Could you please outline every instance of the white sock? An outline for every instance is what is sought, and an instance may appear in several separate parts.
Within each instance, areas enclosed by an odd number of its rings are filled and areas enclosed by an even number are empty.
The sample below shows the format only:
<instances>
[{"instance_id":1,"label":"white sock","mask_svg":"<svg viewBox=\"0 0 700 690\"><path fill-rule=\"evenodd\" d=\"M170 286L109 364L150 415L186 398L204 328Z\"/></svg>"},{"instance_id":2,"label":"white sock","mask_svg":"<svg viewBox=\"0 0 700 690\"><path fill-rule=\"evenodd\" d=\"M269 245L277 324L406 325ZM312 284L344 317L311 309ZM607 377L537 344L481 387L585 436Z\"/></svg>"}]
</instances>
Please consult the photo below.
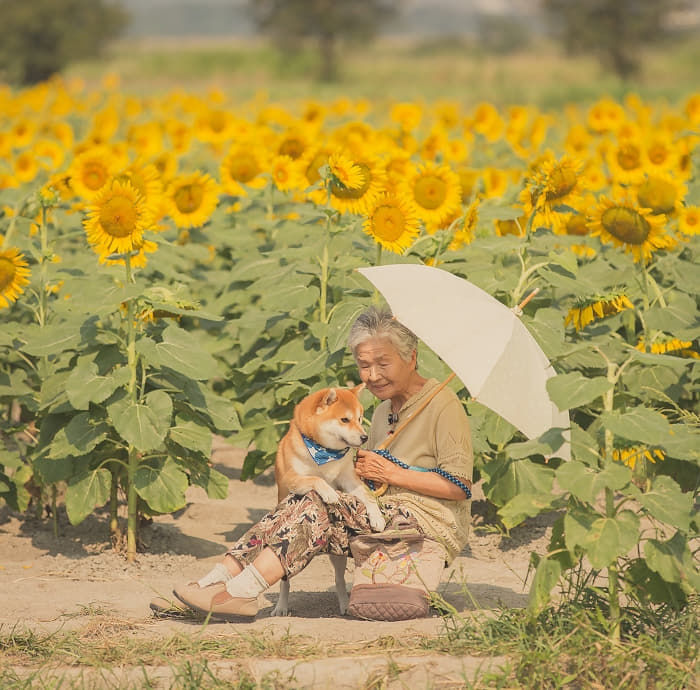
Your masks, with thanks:
<instances>
[{"instance_id":1,"label":"white sock","mask_svg":"<svg viewBox=\"0 0 700 690\"><path fill-rule=\"evenodd\" d=\"M256 597L263 592L270 586L253 564L249 564L242 572L226 582L226 589L229 594L234 597L251 598Z\"/></svg>"},{"instance_id":2,"label":"white sock","mask_svg":"<svg viewBox=\"0 0 700 690\"><path fill-rule=\"evenodd\" d=\"M197 582L200 588L203 588L219 582L226 582L234 577L223 563L218 563L211 571L199 580Z\"/></svg>"}]
</instances>

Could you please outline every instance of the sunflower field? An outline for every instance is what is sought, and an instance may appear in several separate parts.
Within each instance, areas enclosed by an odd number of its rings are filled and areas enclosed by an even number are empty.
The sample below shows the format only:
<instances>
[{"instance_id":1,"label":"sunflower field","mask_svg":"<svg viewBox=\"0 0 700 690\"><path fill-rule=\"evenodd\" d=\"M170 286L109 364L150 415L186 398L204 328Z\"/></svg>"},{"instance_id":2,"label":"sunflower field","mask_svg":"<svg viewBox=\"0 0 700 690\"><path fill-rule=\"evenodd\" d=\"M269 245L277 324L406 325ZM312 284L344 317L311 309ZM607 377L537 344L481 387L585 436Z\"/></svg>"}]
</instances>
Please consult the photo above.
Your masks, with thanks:
<instances>
[{"instance_id":1,"label":"sunflower field","mask_svg":"<svg viewBox=\"0 0 700 690\"><path fill-rule=\"evenodd\" d=\"M533 558L532 610L542 607L562 575L584 565L595 591L616 618L623 598L679 607L700 585L696 556L700 444L698 318L700 203L700 92L675 105L648 103L631 94L622 103L608 98L553 113L518 105L394 102L382 107L360 100L310 101L285 106L262 100L237 105L218 89L202 94L176 90L157 96L130 96L111 83L94 91L71 81L56 80L28 90L0 89L0 351L0 496L16 511L62 501L72 524L107 506L114 543L122 545L121 506L126 505L125 553L135 558L139 517L182 509L187 486L200 485L213 497L226 495L226 479L209 464L212 432L248 449L243 480L268 468L297 401L314 388L351 382L358 376L345 344L349 325L360 311L379 298L355 268L385 263L427 263L466 278L513 308L538 287L522 318L558 371L548 386L553 401L571 414L571 462L558 458L562 429L528 441L512 426L460 391L471 420L478 475L507 529L543 511L560 511L547 556ZM420 356L422 374L444 378L448 370L427 349Z\"/></svg>"}]
</instances>

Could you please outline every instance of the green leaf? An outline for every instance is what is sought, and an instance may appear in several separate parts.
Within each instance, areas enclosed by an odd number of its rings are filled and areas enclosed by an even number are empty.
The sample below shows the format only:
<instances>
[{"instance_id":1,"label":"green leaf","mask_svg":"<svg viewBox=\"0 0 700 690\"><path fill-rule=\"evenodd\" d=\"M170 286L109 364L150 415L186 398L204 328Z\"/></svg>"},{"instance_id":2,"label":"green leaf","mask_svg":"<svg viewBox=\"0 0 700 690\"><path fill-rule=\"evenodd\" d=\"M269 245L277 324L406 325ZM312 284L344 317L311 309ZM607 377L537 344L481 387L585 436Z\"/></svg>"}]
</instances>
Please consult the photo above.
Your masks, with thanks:
<instances>
[{"instance_id":1,"label":"green leaf","mask_svg":"<svg viewBox=\"0 0 700 690\"><path fill-rule=\"evenodd\" d=\"M109 406L109 411L114 427L121 437L139 450L144 451L155 449L161 445L168 427L164 423L148 405L135 403L124 398Z\"/></svg>"},{"instance_id":2,"label":"green leaf","mask_svg":"<svg viewBox=\"0 0 700 690\"><path fill-rule=\"evenodd\" d=\"M613 384L604 377L587 378L579 372L556 375L547 380L546 387L551 399L561 411L578 407L590 403L611 389Z\"/></svg>"},{"instance_id":3,"label":"green leaf","mask_svg":"<svg viewBox=\"0 0 700 690\"><path fill-rule=\"evenodd\" d=\"M218 375L218 364L212 355L201 348L200 339L196 335L170 324L163 333L163 341L157 344L155 348L161 366L167 366L195 380L207 380Z\"/></svg>"},{"instance_id":4,"label":"green leaf","mask_svg":"<svg viewBox=\"0 0 700 690\"><path fill-rule=\"evenodd\" d=\"M638 497L639 501L654 518L680 530L687 531L690 527L690 521L693 514L693 497L691 493L683 493L678 484L670 477L661 474L653 479L651 489Z\"/></svg>"},{"instance_id":5,"label":"green leaf","mask_svg":"<svg viewBox=\"0 0 700 690\"><path fill-rule=\"evenodd\" d=\"M564 517L564 533L566 548L573 553L577 547L582 547L585 543L594 521L599 517L596 512L579 507L570 505Z\"/></svg>"},{"instance_id":6,"label":"green leaf","mask_svg":"<svg viewBox=\"0 0 700 690\"><path fill-rule=\"evenodd\" d=\"M188 484L187 474L181 470L171 458L166 458L165 460L139 466L134 475L134 486L137 492L150 508L160 513L169 513L186 506L185 494Z\"/></svg>"},{"instance_id":7,"label":"green leaf","mask_svg":"<svg viewBox=\"0 0 700 690\"><path fill-rule=\"evenodd\" d=\"M648 540L644 546L644 553L646 562L650 569L656 572L667 582L679 583L685 592L689 594L700 591L700 574L694 562L687 540L681 533L677 532L670 540L664 542L654 539Z\"/></svg>"},{"instance_id":8,"label":"green leaf","mask_svg":"<svg viewBox=\"0 0 700 690\"><path fill-rule=\"evenodd\" d=\"M654 306L645 313L645 321L647 328L660 330L668 333L672 333L678 337L685 335L685 329L694 329L693 336L697 334L698 309L695 298L679 292L669 294L666 306Z\"/></svg>"},{"instance_id":9,"label":"green leaf","mask_svg":"<svg viewBox=\"0 0 700 690\"><path fill-rule=\"evenodd\" d=\"M668 441L673 441L670 424L662 414L644 407L637 407L623 413L618 411L604 412L600 415L600 420L604 427L610 430L617 436L640 443L656 446L662 446Z\"/></svg>"},{"instance_id":10,"label":"green leaf","mask_svg":"<svg viewBox=\"0 0 700 690\"><path fill-rule=\"evenodd\" d=\"M170 430L170 439L182 447L201 453L204 457L209 458L211 454L212 438L211 430L193 421L184 420L181 416L176 416L175 424Z\"/></svg>"},{"instance_id":11,"label":"green leaf","mask_svg":"<svg viewBox=\"0 0 700 690\"><path fill-rule=\"evenodd\" d=\"M614 563L616 559L628 553L639 542L639 519L637 515L630 511L625 510L618 513L614 518L602 517L594 521L584 541L583 546L593 567L598 569L606 567Z\"/></svg>"},{"instance_id":12,"label":"green leaf","mask_svg":"<svg viewBox=\"0 0 700 690\"><path fill-rule=\"evenodd\" d=\"M42 456L37 458L33 461L33 465L36 472L38 472L42 480L47 484L52 484L67 480L73 475L75 461L70 457L60 457L53 459L46 456Z\"/></svg>"},{"instance_id":13,"label":"green leaf","mask_svg":"<svg viewBox=\"0 0 700 690\"><path fill-rule=\"evenodd\" d=\"M551 592L558 582L561 574L561 565L558 560L549 558L540 559L535 572L529 595L528 610L531 615L536 615L549 602L550 598Z\"/></svg>"},{"instance_id":14,"label":"green leaf","mask_svg":"<svg viewBox=\"0 0 700 690\"><path fill-rule=\"evenodd\" d=\"M214 499L224 499L228 496L229 482L227 477L213 468L207 466L205 470L200 472L192 471L190 477L193 484L200 486L205 489L208 497Z\"/></svg>"},{"instance_id":15,"label":"green leaf","mask_svg":"<svg viewBox=\"0 0 700 690\"><path fill-rule=\"evenodd\" d=\"M104 505L110 497L111 473L105 468L99 468L72 478L68 483L65 497L66 511L71 524L76 525L83 521L96 507Z\"/></svg>"},{"instance_id":16,"label":"green leaf","mask_svg":"<svg viewBox=\"0 0 700 690\"><path fill-rule=\"evenodd\" d=\"M146 405L151 411L155 420L156 431L161 438L165 438L171 425L173 409L173 404L169 394L161 390L156 390L149 393L143 398Z\"/></svg>"},{"instance_id":17,"label":"green leaf","mask_svg":"<svg viewBox=\"0 0 700 690\"><path fill-rule=\"evenodd\" d=\"M71 404L75 409L88 410L90 402L100 403L107 399L118 387L127 384L129 377L129 369L125 367L120 367L112 374L108 376L98 376L98 368L96 364L88 359L82 357L68 378L66 385L66 391Z\"/></svg>"},{"instance_id":18,"label":"green leaf","mask_svg":"<svg viewBox=\"0 0 700 690\"><path fill-rule=\"evenodd\" d=\"M522 494L514 497L497 511L501 517L506 528L509 529L519 524L529 517L533 517L551 508L552 504L556 497L550 494L531 495L529 494Z\"/></svg>"},{"instance_id":19,"label":"green leaf","mask_svg":"<svg viewBox=\"0 0 700 690\"><path fill-rule=\"evenodd\" d=\"M484 487L487 497L497 505L501 506L506 504L516 496L523 494L542 495L551 493L554 477L554 471L550 468L533 462L529 460L513 460L499 458L483 465L482 473L487 477Z\"/></svg>"},{"instance_id":20,"label":"green leaf","mask_svg":"<svg viewBox=\"0 0 700 690\"><path fill-rule=\"evenodd\" d=\"M71 325L60 325L49 328L35 328L29 329L27 334L29 337L25 345L20 349L28 354L41 357L58 354L75 347L79 342L81 338L80 331Z\"/></svg>"},{"instance_id":21,"label":"green leaf","mask_svg":"<svg viewBox=\"0 0 700 690\"><path fill-rule=\"evenodd\" d=\"M568 491L574 496L580 500L593 505L601 491L605 488L609 488L615 491L621 489L631 481L632 475L631 470L626 466L616 463L612 463L602 470L591 468L577 462L563 463L556 471L556 478L561 488Z\"/></svg>"},{"instance_id":22,"label":"green leaf","mask_svg":"<svg viewBox=\"0 0 700 690\"><path fill-rule=\"evenodd\" d=\"M600 455L598 445L594 437L575 423L571 423L571 442L572 456L574 459L592 467L598 467Z\"/></svg>"},{"instance_id":23,"label":"green leaf","mask_svg":"<svg viewBox=\"0 0 700 690\"><path fill-rule=\"evenodd\" d=\"M103 422L93 422L88 412L81 412L73 417L67 425L56 433L50 445L49 457L56 459L68 456L82 456L92 451L100 442L106 438L109 430L108 425Z\"/></svg>"}]
</instances>

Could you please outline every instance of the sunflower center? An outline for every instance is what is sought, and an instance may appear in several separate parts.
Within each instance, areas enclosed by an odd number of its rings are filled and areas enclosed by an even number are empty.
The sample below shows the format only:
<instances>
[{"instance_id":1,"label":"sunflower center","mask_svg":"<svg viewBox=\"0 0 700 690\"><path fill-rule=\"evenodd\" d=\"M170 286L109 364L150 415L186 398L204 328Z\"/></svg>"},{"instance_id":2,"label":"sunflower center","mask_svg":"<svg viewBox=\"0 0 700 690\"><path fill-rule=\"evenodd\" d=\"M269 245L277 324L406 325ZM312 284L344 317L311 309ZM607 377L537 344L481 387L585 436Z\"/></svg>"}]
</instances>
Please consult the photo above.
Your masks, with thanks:
<instances>
[{"instance_id":1,"label":"sunflower center","mask_svg":"<svg viewBox=\"0 0 700 690\"><path fill-rule=\"evenodd\" d=\"M604 228L612 235L625 243L639 245L643 244L650 232L650 225L646 219L633 209L625 207L613 206L602 213L601 218L601 222Z\"/></svg>"},{"instance_id":2,"label":"sunflower center","mask_svg":"<svg viewBox=\"0 0 700 690\"><path fill-rule=\"evenodd\" d=\"M332 182L330 186L332 194L338 198L345 199L358 199L362 197L370 186L371 178L371 174L369 168L366 164L360 162L356 162L355 165L359 170L361 174L363 182L359 187L353 189L347 188L343 185Z\"/></svg>"},{"instance_id":3,"label":"sunflower center","mask_svg":"<svg viewBox=\"0 0 700 690\"><path fill-rule=\"evenodd\" d=\"M638 168L641 162L641 157L640 150L632 144L624 144L619 147L617 154L617 162L623 170L630 170Z\"/></svg>"},{"instance_id":4,"label":"sunflower center","mask_svg":"<svg viewBox=\"0 0 700 690\"><path fill-rule=\"evenodd\" d=\"M559 167L552 170L548 178L547 189L545 195L547 201L550 201L562 198L571 192L577 184L577 179L576 172L569 168L563 168Z\"/></svg>"},{"instance_id":5,"label":"sunflower center","mask_svg":"<svg viewBox=\"0 0 700 690\"><path fill-rule=\"evenodd\" d=\"M572 214L569 218L566 224L566 233L569 235L580 236L584 236L588 234L589 230L584 216L579 214Z\"/></svg>"},{"instance_id":6,"label":"sunflower center","mask_svg":"<svg viewBox=\"0 0 700 690\"><path fill-rule=\"evenodd\" d=\"M245 183L256 177L260 171L255 159L251 154L241 153L233 157L229 162L229 171L233 179L239 182Z\"/></svg>"},{"instance_id":7,"label":"sunflower center","mask_svg":"<svg viewBox=\"0 0 700 690\"><path fill-rule=\"evenodd\" d=\"M437 176L429 175L419 178L414 186L414 196L415 200L421 207L432 210L438 208L445 201L447 194L447 186L445 182Z\"/></svg>"},{"instance_id":8,"label":"sunflower center","mask_svg":"<svg viewBox=\"0 0 700 690\"><path fill-rule=\"evenodd\" d=\"M373 228L377 236L387 241L393 241L398 239L405 230L405 221L404 216L399 208L392 206L379 206L376 210L373 216Z\"/></svg>"},{"instance_id":9,"label":"sunflower center","mask_svg":"<svg viewBox=\"0 0 700 690\"><path fill-rule=\"evenodd\" d=\"M87 188L94 191L102 188L106 182L108 177L108 173L104 166L97 162L88 162L85 166L82 177L83 182Z\"/></svg>"},{"instance_id":10,"label":"sunflower center","mask_svg":"<svg viewBox=\"0 0 700 690\"><path fill-rule=\"evenodd\" d=\"M288 138L280 145L278 153L281 155L287 155L294 160L298 159L303 154L305 147L303 142L296 138Z\"/></svg>"},{"instance_id":11,"label":"sunflower center","mask_svg":"<svg viewBox=\"0 0 700 690\"><path fill-rule=\"evenodd\" d=\"M209 122L209 126L213 132L220 133L226 129L227 119L225 113L221 111L215 111L210 113Z\"/></svg>"},{"instance_id":12,"label":"sunflower center","mask_svg":"<svg viewBox=\"0 0 700 690\"><path fill-rule=\"evenodd\" d=\"M648 156L650 161L655 165L661 165L668 159L669 155L669 150L662 144L658 143L652 145L648 150Z\"/></svg>"},{"instance_id":13,"label":"sunflower center","mask_svg":"<svg viewBox=\"0 0 700 690\"><path fill-rule=\"evenodd\" d=\"M16 273L16 267L13 261L5 257L0 257L0 293L3 293L8 286L12 284Z\"/></svg>"},{"instance_id":14,"label":"sunflower center","mask_svg":"<svg viewBox=\"0 0 700 690\"><path fill-rule=\"evenodd\" d=\"M663 179L648 178L640 186L638 190L638 199L641 206L652 209L653 213L667 213L673 210L675 206L676 196L676 191L673 184Z\"/></svg>"},{"instance_id":15,"label":"sunflower center","mask_svg":"<svg viewBox=\"0 0 700 690\"><path fill-rule=\"evenodd\" d=\"M121 238L130 236L136 228L138 218L138 214L135 206L132 201L124 197L116 196L106 201L101 207L99 215L100 224L103 230L108 234L113 237Z\"/></svg>"},{"instance_id":16,"label":"sunflower center","mask_svg":"<svg viewBox=\"0 0 700 690\"><path fill-rule=\"evenodd\" d=\"M178 188L174 195L174 201L180 213L187 214L192 213L199 209L204 197L204 191L201 185L195 184L185 184Z\"/></svg>"}]
</instances>

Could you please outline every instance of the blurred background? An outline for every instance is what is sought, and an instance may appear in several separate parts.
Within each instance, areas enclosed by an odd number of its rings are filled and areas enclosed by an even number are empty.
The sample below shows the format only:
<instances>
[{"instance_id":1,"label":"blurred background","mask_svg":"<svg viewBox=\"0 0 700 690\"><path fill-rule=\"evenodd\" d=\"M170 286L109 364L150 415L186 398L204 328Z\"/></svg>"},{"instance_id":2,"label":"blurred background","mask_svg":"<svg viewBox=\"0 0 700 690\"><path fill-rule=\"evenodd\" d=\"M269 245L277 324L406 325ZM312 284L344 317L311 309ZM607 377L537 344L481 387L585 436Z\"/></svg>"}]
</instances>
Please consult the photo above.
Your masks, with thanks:
<instances>
[{"instance_id":1,"label":"blurred background","mask_svg":"<svg viewBox=\"0 0 700 690\"><path fill-rule=\"evenodd\" d=\"M0 79L13 87L35 84L56 74L84 80L89 87L115 78L131 92L148 93L180 86L189 90L219 88L244 100L262 94L273 100L336 97L340 92L349 98L431 100L446 98L467 104L486 99L496 104L529 103L549 107L635 92L648 99L676 100L700 88L700 0L118 0L0 0L3 20L0 29Z\"/></svg>"}]
</instances>

